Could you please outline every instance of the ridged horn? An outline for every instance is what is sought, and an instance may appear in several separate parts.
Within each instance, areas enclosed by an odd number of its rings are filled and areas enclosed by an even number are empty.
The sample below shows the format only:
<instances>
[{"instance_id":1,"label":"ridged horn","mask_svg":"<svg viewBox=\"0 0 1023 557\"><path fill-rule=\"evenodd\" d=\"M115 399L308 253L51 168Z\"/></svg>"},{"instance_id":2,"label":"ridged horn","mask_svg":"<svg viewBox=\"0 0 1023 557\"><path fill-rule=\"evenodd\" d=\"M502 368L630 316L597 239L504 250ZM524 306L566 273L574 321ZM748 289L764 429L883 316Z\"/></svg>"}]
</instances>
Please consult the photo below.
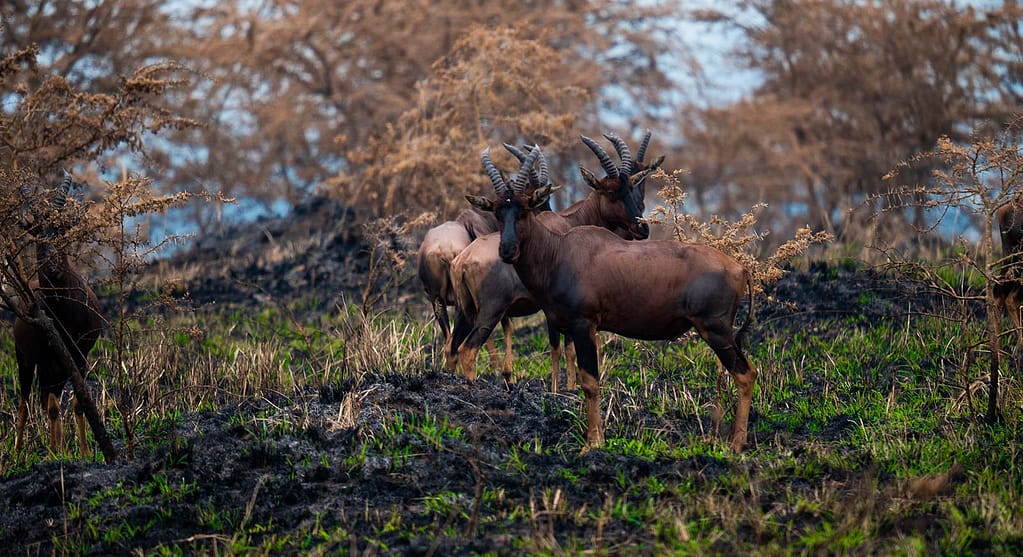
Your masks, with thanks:
<instances>
[{"instance_id":1,"label":"ridged horn","mask_svg":"<svg viewBox=\"0 0 1023 557\"><path fill-rule=\"evenodd\" d=\"M500 172L495 166L489 156L490 148L488 145L483 151L481 155L482 162L485 170L492 183L497 194L503 197L508 192L509 187L502 176Z\"/></svg>"},{"instance_id":2,"label":"ridged horn","mask_svg":"<svg viewBox=\"0 0 1023 557\"><path fill-rule=\"evenodd\" d=\"M584 142L597 157L601 164L601 165L608 177L613 178L618 178L619 172L611 158L595 141L585 136L581 136L582 141Z\"/></svg>"},{"instance_id":3,"label":"ridged horn","mask_svg":"<svg viewBox=\"0 0 1023 557\"><path fill-rule=\"evenodd\" d=\"M648 128L645 132L643 139L637 152L636 158L636 162L641 163L644 161L645 155L652 133Z\"/></svg>"},{"instance_id":4,"label":"ridged horn","mask_svg":"<svg viewBox=\"0 0 1023 557\"><path fill-rule=\"evenodd\" d=\"M520 163L524 162L527 156L527 153L531 151L532 147L528 145L523 145L524 151L514 146L504 142L503 146L514 156L518 159ZM535 166L529 170L529 178L531 187L536 188L542 186L545 182L537 168ZM541 153L540 161L543 162L545 160Z\"/></svg>"},{"instance_id":5,"label":"ridged horn","mask_svg":"<svg viewBox=\"0 0 1023 557\"><path fill-rule=\"evenodd\" d=\"M604 133L604 137L610 141L614 146L621 161L621 171L626 175L631 175L635 170L635 165L630 151L624 140L616 134L612 133Z\"/></svg>"},{"instance_id":6,"label":"ridged horn","mask_svg":"<svg viewBox=\"0 0 1023 557\"><path fill-rule=\"evenodd\" d=\"M541 151L537 164L539 168L538 172L539 184L540 187L550 184L549 169L546 157L545 157Z\"/></svg>"},{"instance_id":7,"label":"ridged horn","mask_svg":"<svg viewBox=\"0 0 1023 557\"><path fill-rule=\"evenodd\" d=\"M542 154L538 145L534 145L517 172L512 181L511 187L516 193L520 193L524 192L527 185L529 185L529 177L538 158Z\"/></svg>"},{"instance_id":8,"label":"ridged horn","mask_svg":"<svg viewBox=\"0 0 1023 557\"><path fill-rule=\"evenodd\" d=\"M56 188L56 195L53 201L53 207L58 210L62 209L66 203L67 198L73 187L73 181L71 173L64 169L63 172L63 179L60 185Z\"/></svg>"}]
</instances>

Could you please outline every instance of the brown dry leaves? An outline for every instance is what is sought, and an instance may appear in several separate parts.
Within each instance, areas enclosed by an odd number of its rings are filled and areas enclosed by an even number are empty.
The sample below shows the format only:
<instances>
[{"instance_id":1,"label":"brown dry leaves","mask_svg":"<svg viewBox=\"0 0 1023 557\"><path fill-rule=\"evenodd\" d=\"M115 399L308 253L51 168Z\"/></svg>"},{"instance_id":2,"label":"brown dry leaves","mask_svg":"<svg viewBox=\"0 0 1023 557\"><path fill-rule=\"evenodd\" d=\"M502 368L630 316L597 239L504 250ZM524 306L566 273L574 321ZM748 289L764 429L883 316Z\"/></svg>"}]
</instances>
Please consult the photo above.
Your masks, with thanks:
<instances>
[{"instance_id":1,"label":"brown dry leaves","mask_svg":"<svg viewBox=\"0 0 1023 557\"><path fill-rule=\"evenodd\" d=\"M751 274L756 292L760 292L782 278L785 274L784 265L804 253L813 245L832 241L834 236L825 231L814 232L809 226L799 228L793 238L783 243L771 254L764 258L758 258L755 254L758 250L759 244L768 233L756 230L758 212L767 204L756 204L736 221L729 221L713 214L708 222L701 221L694 215L682 211L687 195L682 186L682 177L687 173L678 169L669 174L662 169L653 176L665 182L658 194L666 203L654 208L647 222L669 226L674 238L679 242L707 244L718 249L739 261Z\"/></svg>"}]
</instances>

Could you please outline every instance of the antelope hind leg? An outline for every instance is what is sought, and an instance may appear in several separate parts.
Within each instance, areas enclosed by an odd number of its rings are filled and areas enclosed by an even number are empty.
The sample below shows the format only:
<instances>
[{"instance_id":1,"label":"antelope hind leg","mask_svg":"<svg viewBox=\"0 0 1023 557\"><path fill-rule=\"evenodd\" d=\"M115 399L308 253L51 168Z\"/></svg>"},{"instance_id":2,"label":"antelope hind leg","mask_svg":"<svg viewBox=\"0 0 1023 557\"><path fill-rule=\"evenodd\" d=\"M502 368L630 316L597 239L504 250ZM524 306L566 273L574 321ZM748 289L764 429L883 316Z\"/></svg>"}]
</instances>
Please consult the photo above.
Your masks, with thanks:
<instances>
[{"instance_id":1,"label":"antelope hind leg","mask_svg":"<svg viewBox=\"0 0 1023 557\"><path fill-rule=\"evenodd\" d=\"M566 387L569 392L575 391L577 387L577 356L574 343L571 338L565 337L566 371ZM599 359L599 350L598 352L598 361Z\"/></svg>"},{"instance_id":2,"label":"antelope hind leg","mask_svg":"<svg viewBox=\"0 0 1023 557\"><path fill-rule=\"evenodd\" d=\"M15 452L19 459L23 457L22 448L23 450L26 423L28 411L28 402L24 399L20 399L19 404L18 413L16 423L16 431Z\"/></svg>"},{"instance_id":3,"label":"antelope hind leg","mask_svg":"<svg viewBox=\"0 0 1023 557\"><path fill-rule=\"evenodd\" d=\"M63 431L60 413L59 401L53 393L47 394L46 409L47 417L49 424L50 448L54 454L61 454L63 451Z\"/></svg>"},{"instance_id":4,"label":"antelope hind leg","mask_svg":"<svg viewBox=\"0 0 1023 557\"><path fill-rule=\"evenodd\" d=\"M73 402L73 412L76 423L76 430L81 456L84 459L90 459L92 456L91 448L86 437L87 425L83 409L79 406L77 396Z\"/></svg>"}]
</instances>

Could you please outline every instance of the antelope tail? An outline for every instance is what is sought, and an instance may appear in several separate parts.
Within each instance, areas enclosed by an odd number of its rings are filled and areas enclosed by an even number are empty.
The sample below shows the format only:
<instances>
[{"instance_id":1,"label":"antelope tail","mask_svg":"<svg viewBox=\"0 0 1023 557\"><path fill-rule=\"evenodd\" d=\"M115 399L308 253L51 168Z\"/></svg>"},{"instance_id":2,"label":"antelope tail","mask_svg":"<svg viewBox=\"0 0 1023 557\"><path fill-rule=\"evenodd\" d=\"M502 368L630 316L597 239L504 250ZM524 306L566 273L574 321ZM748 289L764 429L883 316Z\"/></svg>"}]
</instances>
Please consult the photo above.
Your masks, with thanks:
<instances>
[{"instance_id":1,"label":"antelope tail","mask_svg":"<svg viewBox=\"0 0 1023 557\"><path fill-rule=\"evenodd\" d=\"M746 272L746 280L748 304L748 313L745 320L735 333L736 344L742 349L744 337L751 324L755 319L754 288L752 276L748 270Z\"/></svg>"}]
</instances>

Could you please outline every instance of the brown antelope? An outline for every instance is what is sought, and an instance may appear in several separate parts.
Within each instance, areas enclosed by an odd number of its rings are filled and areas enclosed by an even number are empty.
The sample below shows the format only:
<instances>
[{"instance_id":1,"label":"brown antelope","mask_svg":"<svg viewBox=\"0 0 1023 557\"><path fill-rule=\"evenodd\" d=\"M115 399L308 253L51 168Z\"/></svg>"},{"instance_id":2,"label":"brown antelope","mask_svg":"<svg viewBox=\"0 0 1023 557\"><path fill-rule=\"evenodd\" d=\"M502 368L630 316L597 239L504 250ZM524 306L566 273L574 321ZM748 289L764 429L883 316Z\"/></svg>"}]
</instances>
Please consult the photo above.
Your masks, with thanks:
<instances>
[{"instance_id":1,"label":"brown antelope","mask_svg":"<svg viewBox=\"0 0 1023 557\"><path fill-rule=\"evenodd\" d=\"M38 278L32 282L35 303L53 321L80 374L85 377L87 370L86 358L104 327L97 298L90 286L71 264L65 249L57 246L55 241L60 231L50 218L43 231L44 239L35 243ZM51 450L60 451L63 446L63 430L60 417L60 396L69 378L69 371L61 366L48 344L45 332L36 325L16 317L13 332L19 375L20 400L16 428L16 453L20 454L24 440L24 432L33 378L37 379L40 403L47 415ZM70 175L65 172L64 180L56 190L52 206L59 214L75 186ZM77 427L78 440L82 456L88 458L91 453L85 437L85 418L76 398L73 406ZM26 309L31 302L23 299L22 304Z\"/></svg>"},{"instance_id":2,"label":"brown antelope","mask_svg":"<svg viewBox=\"0 0 1023 557\"><path fill-rule=\"evenodd\" d=\"M498 225L495 217L489 213L480 213L474 210L465 210L453 221L448 221L428 230L419 248L417 256L417 265L418 275L432 307L446 347L450 344L450 324L446 307L455 304L454 292L451 285L450 273L452 260L476 238L497 231ZM486 343L495 367L499 365L496 348L491 340ZM449 355L450 351L445 348L445 367L453 368L454 362ZM510 329L506 329L506 337L511 335Z\"/></svg>"},{"instance_id":3,"label":"brown antelope","mask_svg":"<svg viewBox=\"0 0 1023 557\"><path fill-rule=\"evenodd\" d=\"M474 380L477 353L500 320L503 324L506 335L506 355L501 375L507 383L511 378L511 328L508 318L530 315L541 310L511 266L501 261L498 254L499 234L492 234L476 239L452 261L451 279L456 299L456 320L452 333L451 356L457 359L467 379ZM664 156L648 165L642 160L651 135L647 131L635 161L626 143L615 134L604 135L614 145L621 162L620 166L615 165L608 154L594 141L584 136L582 140L599 159L606 173L604 180L597 180L592 172L584 168L580 169L585 182L593 190L587 197L556 213L544 214L542 218L553 226L560 218L565 226L595 225L607 228L626 239L645 239L649 233L648 227L637 220L644 212L643 180L633 183L619 179L620 174L631 174L659 166ZM561 334L548 326L552 365L552 392L558 392L561 352ZM567 389L575 390L574 347L566 336ZM541 152L538 158L542 176L546 176L546 162ZM540 184L531 184L534 188L547 184L545 177ZM525 165L525 154L516 155Z\"/></svg>"},{"instance_id":4,"label":"brown antelope","mask_svg":"<svg viewBox=\"0 0 1023 557\"><path fill-rule=\"evenodd\" d=\"M640 340L669 340L694 327L736 381L738 399L731 441L732 449L741 450L746 444L750 408L756 372L739 347L733 325L741 299L748 297L752 316L752 287L750 274L736 260L709 246L668 241L629 242L600 227L584 226L566 229L551 226L531 212L531 208L546 201L550 194L549 186L528 193L515 182L509 187L494 168L484 161L498 197L494 199L475 197L468 200L480 210L494 212L500 224L499 254L504 262L512 264L522 282L556 328L574 340L587 420L587 440L583 452L604 444L600 413L600 386L597 365L596 331L601 330ZM619 176L623 180L636 180L640 177Z\"/></svg>"}]
</instances>

